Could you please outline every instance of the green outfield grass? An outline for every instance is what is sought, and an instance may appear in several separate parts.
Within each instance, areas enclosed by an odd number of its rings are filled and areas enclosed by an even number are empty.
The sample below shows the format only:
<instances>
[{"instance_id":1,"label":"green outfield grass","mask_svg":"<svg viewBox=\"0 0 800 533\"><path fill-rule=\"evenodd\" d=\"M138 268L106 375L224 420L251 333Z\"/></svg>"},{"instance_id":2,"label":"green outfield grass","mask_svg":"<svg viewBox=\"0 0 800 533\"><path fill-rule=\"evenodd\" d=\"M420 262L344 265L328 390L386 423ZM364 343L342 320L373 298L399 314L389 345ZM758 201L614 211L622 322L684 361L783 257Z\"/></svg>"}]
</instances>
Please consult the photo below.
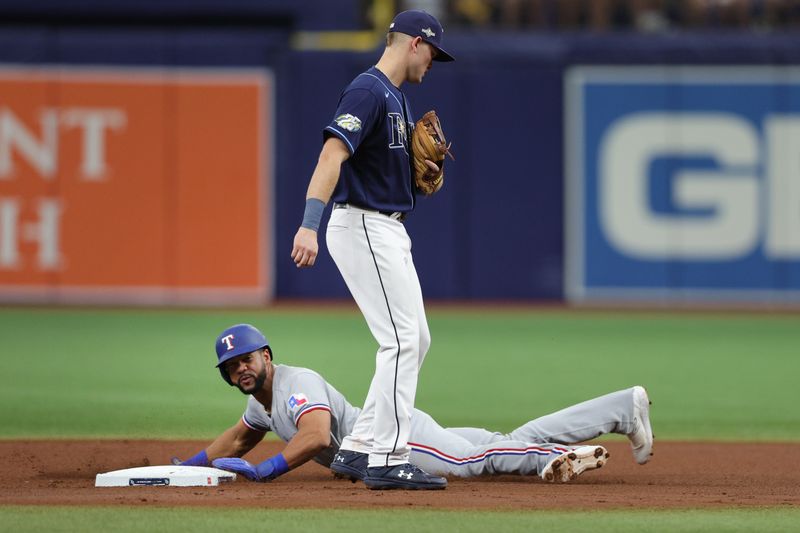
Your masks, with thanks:
<instances>
[{"instance_id":1,"label":"green outfield grass","mask_svg":"<svg viewBox=\"0 0 800 533\"><path fill-rule=\"evenodd\" d=\"M433 343L419 381L417 405L446 425L472 425L507 431L534 417L585 399L639 383L647 386L653 400L653 429L660 439L800 440L800 413L797 406L796 380L800 372L800 319L798 315L540 311L519 309L472 310L432 309L429 314ZM236 322L252 322L265 332L275 350L276 362L309 367L319 371L355 404L360 406L373 371L375 344L357 309L276 309L263 311L93 310L0 309L0 406L0 437L96 437L211 438L236 421L244 408L244 397L222 381L216 369L212 342L220 330Z\"/></svg>"},{"instance_id":2,"label":"green outfield grass","mask_svg":"<svg viewBox=\"0 0 800 533\"><path fill-rule=\"evenodd\" d=\"M234 531L329 532L356 531L407 532L411 530L419 533L448 531L471 532L500 531L507 532L540 530L544 531L638 532L642 531L665 532L685 531L706 532L795 531L800 517L800 509L770 509L655 511L610 511L577 513L550 511L530 512L480 512L409 510L375 511L297 510L180 508L80 507L49 507L45 513L41 507L0 507L0 519L7 531L30 532L114 531L120 533L144 531L172 533L176 531Z\"/></svg>"}]
</instances>

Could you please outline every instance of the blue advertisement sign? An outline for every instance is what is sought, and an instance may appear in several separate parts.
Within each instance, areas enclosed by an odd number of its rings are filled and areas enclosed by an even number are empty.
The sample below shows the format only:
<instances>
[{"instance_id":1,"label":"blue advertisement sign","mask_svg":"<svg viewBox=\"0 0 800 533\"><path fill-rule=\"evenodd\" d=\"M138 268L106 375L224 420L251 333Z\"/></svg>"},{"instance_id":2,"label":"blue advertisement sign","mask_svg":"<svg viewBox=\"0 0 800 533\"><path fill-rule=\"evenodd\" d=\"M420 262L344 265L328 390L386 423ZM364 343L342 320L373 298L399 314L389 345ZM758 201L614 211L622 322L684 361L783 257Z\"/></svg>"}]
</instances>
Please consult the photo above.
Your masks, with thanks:
<instances>
[{"instance_id":1,"label":"blue advertisement sign","mask_svg":"<svg viewBox=\"0 0 800 533\"><path fill-rule=\"evenodd\" d=\"M800 69L784 67L573 67L565 78L566 129L565 292L570 301L634 299L704 301L732 300L800 303Z\"/></svg>"}]
</instances>

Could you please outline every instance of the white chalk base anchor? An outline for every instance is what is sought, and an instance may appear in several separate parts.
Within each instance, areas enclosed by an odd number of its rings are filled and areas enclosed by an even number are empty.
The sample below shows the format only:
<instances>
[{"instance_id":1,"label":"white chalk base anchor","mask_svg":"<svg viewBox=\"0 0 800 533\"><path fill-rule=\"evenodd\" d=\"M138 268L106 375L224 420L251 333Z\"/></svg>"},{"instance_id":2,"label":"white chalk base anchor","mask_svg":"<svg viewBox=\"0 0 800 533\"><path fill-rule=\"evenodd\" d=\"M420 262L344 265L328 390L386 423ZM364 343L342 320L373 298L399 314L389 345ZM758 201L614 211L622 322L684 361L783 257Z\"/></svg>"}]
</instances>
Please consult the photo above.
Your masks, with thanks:
<instances>
[{"instance_id":1,"label":"white chalk base anchor","mask_svg":"<svg viewBox=\"0 0 800 533\"><path fill-rule=\"evenodd\" d=\"M100 487L145 486L176 486L181 487L204 486L214 486L235 481L236 477L235 473L209 467L163 465L132 468L97 474L95 486Z\"/></svg>"}]
</instances>

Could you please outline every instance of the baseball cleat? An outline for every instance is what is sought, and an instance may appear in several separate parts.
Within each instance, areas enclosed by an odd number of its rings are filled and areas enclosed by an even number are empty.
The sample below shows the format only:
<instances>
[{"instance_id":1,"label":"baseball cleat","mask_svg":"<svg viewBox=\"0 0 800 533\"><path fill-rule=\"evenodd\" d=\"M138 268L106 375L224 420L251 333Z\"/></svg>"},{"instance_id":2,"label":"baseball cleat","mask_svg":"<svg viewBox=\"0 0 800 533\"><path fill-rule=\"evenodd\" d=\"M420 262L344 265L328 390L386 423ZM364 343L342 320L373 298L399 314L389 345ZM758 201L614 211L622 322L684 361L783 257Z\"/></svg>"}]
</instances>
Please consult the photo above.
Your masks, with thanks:
<instances>
[{"instance_id":1,"label":"baseball cleat","mask_svg":"<svg viewBox=\"0 0 800 533\"><path fill-rule=\"evenodd\" d=\"M365 478L367 474L368 460L368 454L354 451L340 449L335 456L330 468L334 473L334 477L350 479L354 483Z\"/></svg>"},{"instance_id":2,"label":"baseball cleat","mask_svg":"<svg viewBox=\"0 0 800 533\"><path fill-rule=\"evenodd\" d=\"M600 468L605 465L610 455L604 447L600 446L581 446L557 456L549 462L541 472L541 476L544 481L552 483L565 483L571 481L585 471Z\"/></svg>"},{"instance_id":3,"label":"baseball cleat","mask_svg":"<svg viewBox=\"0 0 800 533\"><path fill-rule=\"evenodd\" d=\"M445 478L431 475L418 468L418 467L409 463L386 467L372 467L368 468L368 473L364 480L366 486L371 489L376 490L400 489L409 490L436 490L445 489L448 484Z\"/></svg>"},{"instance_id":4,"label":"baseball cleat","mask_svg":"<svg viewBox=\"0 0 800 533\"><path fill-rule=\"evenodd\" d=\"M627 435L631 443L633 454L635 459L638 464L643 464L647 463L652 455L653 439L653 435L649 417L649 412L651 403L644 387L636 386L633 389L633 431Z\"/></svg>"}]
</instances>

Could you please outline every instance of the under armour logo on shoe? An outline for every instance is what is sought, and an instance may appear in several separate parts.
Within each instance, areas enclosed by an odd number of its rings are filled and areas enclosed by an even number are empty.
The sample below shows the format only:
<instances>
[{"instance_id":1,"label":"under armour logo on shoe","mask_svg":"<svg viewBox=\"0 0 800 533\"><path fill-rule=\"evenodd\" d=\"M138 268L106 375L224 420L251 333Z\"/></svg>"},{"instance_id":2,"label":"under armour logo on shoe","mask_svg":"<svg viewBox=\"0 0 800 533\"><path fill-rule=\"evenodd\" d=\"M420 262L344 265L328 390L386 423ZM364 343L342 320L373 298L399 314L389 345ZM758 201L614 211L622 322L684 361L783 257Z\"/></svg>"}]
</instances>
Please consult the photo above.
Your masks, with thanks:
<instances>
[{"instance_id":1,"label":"under armour logo on shoe","mask_svg":"<svg viewBox=\"0 0 800 533\"><path fill-rule=\"evenodd\" d=\"M398 477L405 478L410 480L412 478L413 474L413 472L405 473L405 471L404 470L400 470L398 473Z\"/></svg>"}]
</instances>

